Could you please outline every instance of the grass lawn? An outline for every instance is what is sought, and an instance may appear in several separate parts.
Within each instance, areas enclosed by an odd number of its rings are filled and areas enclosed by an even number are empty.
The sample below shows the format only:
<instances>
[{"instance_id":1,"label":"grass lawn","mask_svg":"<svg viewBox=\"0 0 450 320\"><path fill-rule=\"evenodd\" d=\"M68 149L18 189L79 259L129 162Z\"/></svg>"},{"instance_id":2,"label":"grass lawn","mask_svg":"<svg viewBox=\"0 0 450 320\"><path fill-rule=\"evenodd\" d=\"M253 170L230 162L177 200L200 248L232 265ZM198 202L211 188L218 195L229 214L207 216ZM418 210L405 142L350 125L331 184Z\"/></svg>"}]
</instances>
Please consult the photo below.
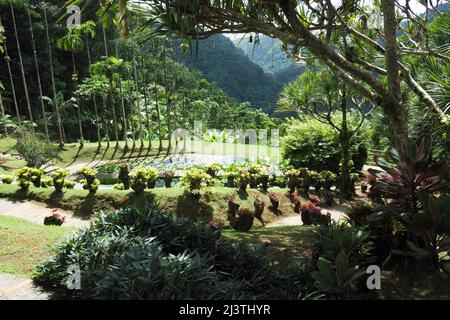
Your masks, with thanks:
<instances>
[{"instance_id":1,"label":"grass lawn","mask_svg":"<svg viewBox=\"0 0 450 320\"><path fill-rule=\"evenodd\" d=\"M18 218L5 216L0 216L0 272L10 273L12 274L30 276L33 268L39 261L49 256L51 252L50 247L58 242L68 234L75 231L75 228L51 226L38 225Z\"/></svg>"},{"instance_id":2,"label":"grass lawn","mask_svg":"<svg viewBox=\"0 0 450 320\"><path fill-rule=\"evenodd\" d=\"M310 226L281 226L283 227L265 228L254 228L247 232L239 232L231 229L222 231L223 236L236 240L242 240L247 243L252 244L261 245L262 254L273 256L276 264L275 266L284 266L294 262L307 263L312 259L313 245L316 235L314 231L316 227Z\"/></svg>"},{"instance_id":3,"label":"grass lawn","mask_svg":"<svg viewBox=\"0 0 450 320\"><path fill-rule=\"evenodd\" d=\"M9 185L0 183L0 197L13 199L32 200L45 203L53 207L69 210L80 216L88 216L101 211L115 210L128 205L134 205L143 209L147 203L157 202L163 211L181 216L185 216L218 222L228 226L227 213L229 197L234 196L237 203L246 208L253 210L253 203L257 195L269 203L269 198L261 190L249 189L244 194L233 188L219 187L214 188L215 192L209 202L200 201L178 188L159 188L148 190L142 194L136 195L130 190L100 190L93 196L89 196L88 190L74 190L66 189L62 194L54 194L54 188L36 188L32 187L26 192L21 191L17 185ZM279 211L275 213L270 208L266 207L263 216L263 222L267 224L287 216L294 214L292 204L286 189L273 188L269 189L278 194L280 199ZM259 220L255 220L254 227L263 226Z\"/></svg>"},{"instance_id":4,"label":"grass lawn","mask_svg":"<svg viewBox=\"0 0 450 320\"><path fill-rule=\"evenodd\" d=\"M115 142L111 140L109 149L103 141L101 149L98 149L98 143L85 143L81 150L77 143L71 143L65 144L64 149L58 153L59 159L55 160L54 164L58 166L65 167L77 163L97 161L124 160L132 158L144 158L148 157L153 158L159 156L163 157L167 155L168 145L168 140L163 140L163 150L158 151L159 141L152 141L152 147L149 151L148 142L144 142L142 150L138 140L135 147L136 148L132 149L132 142L128 141L128 151L125 150L125 141L119 141L119 148L115 148ZM228 144L224 143L195 141L187 145L183 153L190 153L214 155L225 155L241 157L257 158L277 160L279 155L279 148L277 147L240 144ZM12 154L17 154L14 148L16 141L11 138L0 139L0 152ZM169 155L174 154L180 154L183 148L183 144L181 142L177 148L172 141L172 149ZM6 165L3 171L10 171ZM0 168L3 166L0 160ZM22 162L19 167L25 165ZM18 163L13 167L17 168Z\"/></svg>"}]
</instances>

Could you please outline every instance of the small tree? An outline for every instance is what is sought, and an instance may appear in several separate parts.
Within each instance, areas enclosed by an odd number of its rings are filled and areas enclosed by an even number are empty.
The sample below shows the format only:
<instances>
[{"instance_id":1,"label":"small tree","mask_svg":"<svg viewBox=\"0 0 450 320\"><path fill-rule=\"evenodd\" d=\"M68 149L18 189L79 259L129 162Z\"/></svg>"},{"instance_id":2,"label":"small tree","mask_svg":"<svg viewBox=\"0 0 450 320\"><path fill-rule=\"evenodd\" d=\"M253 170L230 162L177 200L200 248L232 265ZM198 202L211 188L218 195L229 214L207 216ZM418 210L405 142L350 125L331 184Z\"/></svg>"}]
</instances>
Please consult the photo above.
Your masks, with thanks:
<instances>
[{"instance_id":1,"label":"small tree","mask_svg":"<svg viewBox=\"0 0 450 320\"><path fill-rule=\"evenodd\" d=\"M29 167L34 167L38 168L49 161L57 158L58 154L57 148L51 143L47 140L45 136L39 133L34 133L24 130L22 130L20 134L15 147L20 156L24 159Z\"/></svg>"}]
</instances>

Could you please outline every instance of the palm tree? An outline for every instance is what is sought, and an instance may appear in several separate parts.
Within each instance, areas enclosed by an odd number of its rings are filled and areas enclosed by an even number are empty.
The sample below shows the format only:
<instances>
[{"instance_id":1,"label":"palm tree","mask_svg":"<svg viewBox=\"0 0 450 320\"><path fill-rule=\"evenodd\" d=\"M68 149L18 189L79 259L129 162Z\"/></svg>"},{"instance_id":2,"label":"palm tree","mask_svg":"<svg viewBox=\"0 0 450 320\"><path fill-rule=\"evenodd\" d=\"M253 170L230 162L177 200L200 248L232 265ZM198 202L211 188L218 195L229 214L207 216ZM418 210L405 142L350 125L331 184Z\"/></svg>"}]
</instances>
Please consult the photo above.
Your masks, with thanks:
<instances>
[{"instance_id":1,"label":"palm tree","mask_svg":"<svg viewBox=\"0 0 450 320\"><path fill-rule=\"evenodd\" d=\"M77 86L78 74L75 59L74 52L80 50L84 45L81 35L81 30L78 26L78 28L69 29L66 35L59 39L57 43L58 47L62 49L71 53L73 68L72 79L74 83L74 90ZM79 130L80 140L80 147L84 146L84 140L82 124L80 100L75 92L75 97L73 105L76 108L77 112Z\"/></svg>"},{"instance_id":2,"label":"palm tree","mask_svg":"<svg viewBox=\"0 0 450 320\"><path fill-rule=\"evenodd\" d=\"M37 56L36 46L35 42L31 16L30 11L30 5L28 0L26 2L27 8L27 12L28 20L30 28L31 42L33 52L34 62L36 70L37 80L39 92L39 97L43 119L44 125L44 130L47 140L49 139L48 125L47 120L47 116L43 99L43 95L39 66Z\"/></svg>"},{"instance_id":3,"label":"palm tree","mask_svg":"<svg viewBox=\"0 0 450 320\"><path fill-rule=\"evenodd\" d=\"M141 150L143 149L144 145L143 136L142 117L140 105L140 99L138 99L137 108L138 106L139 131L141 146ZM136 60L134 47L133 46L132 60L134 72L134 77L136 92L139 93L139 81L137 71ZM144 104L146 108L146 100L144 97ZM144 96L145 98L145 94L144 92Z\"/></svg>"},{"instance_id":4,"label":"palm tree","mask_svg":"<svg viewBox=\"0 0 450 320\"><path fill-rule=\"evenodd\" d=\"M114 94L115 82L117 82L117 78L118 74L117 73L121 68L122 62L118 59L114 57L107 57L101 61L99 61L92 65L92 72L95 74L103 74L108 78L109 82L109 93L111 108L113 114L114 132L116 143L116 148L120 147L119 146L119 132L117 119L114 100Z\"/></svg>"},{"instance_id":5,"label":"palm tree","mask_svg":"<svg viewBox=\"0 0 450 320\"><path fill-rule=\"evenodd\" d=\"M149 153L152 148L152 140L151 119L151 115L149 110L148 101L148 91L146 79L145 74L146 74L145 70L145 66L143 56L141 56L142 75L143 89L144 97L144 101L146 117L146 126L148 134L148 144L149 142L148 151Z\"/></svg>"},{"instance_id":6,"label":"palm tree","mask_svg":"<svg viewBox=\"0 0 450 320\"><path fill-rule=\"evenodd\" d=\"M4 56L7 66L10 83L13 100L14 105L17 119L18 119L19 127L21 127L21 121L20 114L18 106L17 98L15 88L12 72L10 62L10 58L8 54L7 46L5 40L5 44L2 48L4 52ZM0 25L2 25L1 22L1 17L0 20Z\"/></svg>"},{"instance_id":7,"label":"palm tree","mask_svg":"<svg viewBox=\"0 0 450 320\"><path fill-rule=\"evenodd\" d=\"M96 24L92 21L87 21L80 26L80 29L81 33L85 35L87 55L88 59L88 61L89 73L91 70L91 64L92 64L90 52L90 45L89 38L92 38L91 39L95 37L95 30ZM97 99L94 93L92 95L92 99L94 108L97 134L98 146L99 150L101 147L101 140L100 123L100 119L98 111L97 103Z\"/></svg>"},{"instance_id":8,"label":"palm tree","mask_svg":"<svg viewBox=\"0 0 450 320\"><path fill-rule=\"evenodd\" d=\"M34 132L33 118L30 101L29 97L28 88L26 81L25 73L23 63L20 44L17 29L15 18L14 8L13 7L12 0L9 1L11 12L13 25L16 41L19 59L19 64L21 72L24 89L25 97L28 111L29 121L30 119L31 128Z\"/></svg>"},{"instance_id":9,"label":"palm tree","mask_svg":"<svg viewBox=\"0 0 450 320\"><path fill-rule=\"evenodd\" d=\"M169 153L171 149L171 105L172 103L169 91L168 78L167 60L167 56L166 49L167 41L164 41L163 46L163 53L162 51L163 57L164 79L164 88L166 100L166 120L167 130L168 148L167 152Z\"/></svg>"},{"instance_id":10,"label":"palm tree","mask_svg":"<svg viewBox=\"0 0 450 320\"><path fill-rule=\"evenodd\" d=\"M163 148L162 141L162 132L161 117L161 113L159 105L159 99L157 79L156 64L155 64L153 69L154 73L154 90L155 100L155 104L157 115L157 122L158 130L159 144L158 151L161 152Z\"/></svg>"},{"instance_id":11,"label":"palm tree","mask_svg":"<svg viewBox=\"0 0 450 320\"><path fill-rule=\"evenodd\" d=\"M63 132L61 117L57 99L57 94L54 75L53 65L52 52L48 23L46 7L45 2L43 6L45 27L47 43L49 55L50 72L52 83L53 98L55 110L57 118L57 122L59 143L60 150L64 147Z\"/></svg>"}]
</instances>

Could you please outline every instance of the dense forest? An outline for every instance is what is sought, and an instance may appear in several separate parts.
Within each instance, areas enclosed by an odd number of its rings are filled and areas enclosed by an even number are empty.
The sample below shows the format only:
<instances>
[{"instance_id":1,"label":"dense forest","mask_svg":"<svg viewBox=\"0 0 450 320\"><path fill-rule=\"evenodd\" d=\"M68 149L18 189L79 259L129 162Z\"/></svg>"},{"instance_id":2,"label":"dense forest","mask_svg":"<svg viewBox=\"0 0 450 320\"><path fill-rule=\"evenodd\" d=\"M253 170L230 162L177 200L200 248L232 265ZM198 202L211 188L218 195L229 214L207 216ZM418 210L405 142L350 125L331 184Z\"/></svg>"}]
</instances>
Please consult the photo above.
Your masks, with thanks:
<instances>
[{"instance_id":1,"label":"dense forest","mask_svg":"<svg viewBox=\"0 0 450 320\"><path fill-rule=\"evenodd\" d=\"M217 83L229 96L234 98L238 101L248 101L253 105L261 108L268 113L272 113L279 93L282 87L282 84L256 64L249 59L243 52L236 47L230 39L222 35L216 35L205 40L198 42L197 51L187 56L185 61L187 65L201 70L207 80Z\"/></svg>"},{"instance_id":2,"label":"dense forest","mask_svg":"<svg viewBox=\"0 0 450 320\"><path fill-rule=\"evenodd\" d=\"M236 46L243 50L246 55L255 63L259 65L265 72L271 74L275 79L284 84L285 84L295 79L305 68L305 64L296 63L290 58L282 47L282 43L280 40L263 35L237 36L232 40Z\"/></svg>"}]
</instances>

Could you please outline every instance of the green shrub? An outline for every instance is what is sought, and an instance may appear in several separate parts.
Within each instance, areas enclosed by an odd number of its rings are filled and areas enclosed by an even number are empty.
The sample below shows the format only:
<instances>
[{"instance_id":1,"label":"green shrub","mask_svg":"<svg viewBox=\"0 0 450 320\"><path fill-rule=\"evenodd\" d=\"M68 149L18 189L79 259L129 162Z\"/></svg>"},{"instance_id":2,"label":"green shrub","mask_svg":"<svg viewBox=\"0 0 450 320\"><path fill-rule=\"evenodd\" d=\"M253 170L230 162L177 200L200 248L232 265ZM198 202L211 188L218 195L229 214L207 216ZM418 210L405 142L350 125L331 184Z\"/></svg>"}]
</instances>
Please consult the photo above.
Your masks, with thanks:
<instances>
[{"instance_id":1,"label":"green shrub","mask_svg":"<svg viewBox=\"0 0 450 320\"><path fill-rule=\"evenodd\" d=\"M76 184L76 182L71 180L65 180L64 183L64 187L68 189L74 189L74 188Z\"/></svg>"},{"instance_id":2,"label":"green shrub","mask_svg":"<svg viewBox=\"0 0 450 320\"><path fill-rule=\"evenodd\" d=\"M363 277L368 266L375 262L376 257L372 254L373 248L370 238L370 233L366 227L350 227L344 224L336 222L331 222L328 226L322 226L319 230L319 238L314 255L316 262L317 270L311 274L316 288L330 297L337 298L348 298L358 294L362 291L364 282Z\"/></svg>"},{"instance_id":3,"label":"green shrub","mask_svg":"<svg viewBox=\"0 0 450 320\"><path fill-rule=\"evenodd\" d=\"M29 168L30 176L30 182L36 187L40 187L41 185L41 177L42 179L43 172L41 169L35 168Z\"/></svg>"},{"instance_id":4,"label":"green shrub","mask_svg":"<svg viewBox=\"0 0 450 320\"><path fill-rule=\"evenodd\" d=\"M5 184L12 184L12 183L14 180L14 176L8 175L7 176L3 176L2 178L2 182Z\"/></svg>"},{"instance_id":5,"label":"green shrub","mask_svg":"<svg viewBox=\"0 0 450 320\"><path fill-rule=\"evenodd\" d=\"M24 130L22 130L16 143L15 147L20 156L24 159L29 167L39 167L51 160L57 158L58 152L57 147L47 140L45 136L39 133L34 133Z\"/></svg>"},{"instance_id":6,"label":"green shrub","mask_svg":"<svg viewBox=\"0 0 450 320\"><path fill-rule=\"evenodd\" d=\"M83 189L88 190L90 194L91 193L96 193L97 190L100 185L100 181L96 178L97 172L95 169L85 167L80 170L80 172L84 178L82 181L80 181L83 185Z\"/></svg>"},{"instance_id":7,"label":"green shrub","mask_svg":"<svg viewBox=\"0 0 450 320\"><path fill-rule=\"evenodd\" d=\"M147 210L125 209L109 214L102 213L94 217L90 226L67 238L55 248L55 254L36 267L34 279L62 297L80 299L297 299L306 297L310 289L307 285L307 272L298 268L292 268L283 272L276 272L270 266L268 258L258 253L256 248L221 237L219 231L206 223L197 222L184 218L173 219L161 212L154 206L150 206ZM71 290L67 288L67 270L69 266L79 266L81 273L81 290Z\"/></svg>"},{"instance_id":8,"label":"green shrub","mask_svg":"<svg viewBox=\"0 0 450 320\"><path fill-rule=\"evenodd\" d=\"M49 187L53 186L53 182L52 178L44 177L41 180L41 187L44 188L49 188Z\"/></svg>"},{"instance_id":9,"label":"green shrub","mask_svg":"<svg viewBox=\"0 0 450 320\"><path fill-rule=\"evenodd\" d=\"M189 192L194 195L198 196L205 195L209 195L213 192L212 187L214 184L212 177L202 170L197 168L191 168L186 170L185 170L184 174L181 178L180 183L181 188Z\"/></svg>"},{"instance_id":10,"label":"green shrub","mask_svg":"<svg viewBox=\"0 0 450 320\"><path fill-rule=\"evenodd\" d=\"M31 173L29 169L31 168L27 167L23 167L17 170L16 171L16 180L20 188L24 191L28 190L31 183Z\"/></svg>"},{"instance_id":11,"label":"green shrub","mask_svg":"<svg viewBox=\"0 0 450 320\"><path fill-rule=\"evenodd\" d=\"M143 193L147 186L148 178L148 173L147 169L143 168L138 168L133 171L130 175L131 181L131 187L137 195L138 194Z\"/></svg>"},{"instance_id":12,"label":"green shrub","mask_svg":"<svg viewBox=\"0 0 450 320\"><path fill-rule=\"evenodd\" d=\"M65 179L69 174L70 172L67 170L60 168L58 168L54 171L53 176L53 183L56 192L62 192L62 190L65 184Z\"/></svg>"},{"instance_id":13,"label":"green shrub","mask_svg":"<svg viewBox=\"0 0 450 320\"><path fill-rule=\"evenodd\" d=\"M341 153L339 139L337 132L328 126L317 121L304 119L300 120L292 120L288 123L286 135L281 139L281 151L283 159L296 168L305 167L319 172L324 170L328 170L335 173L339 172L339 165L341 158ZM367 146L361 141L361 137L354 137L351 143L352 147L350 151L355 170L360 171L367 160Z\"/></svg>"},{"instance_id":14,"label":"green shrub","mask_svg":"<svg viewBox=\"0 0 450 320\"><path fill-rule=\"evenodd\" d=\"M114 184L113 187L113 189L118 190L125 190L124 184L122 183L117 183L119 184Z\"/></svg>"}]
</instances>

